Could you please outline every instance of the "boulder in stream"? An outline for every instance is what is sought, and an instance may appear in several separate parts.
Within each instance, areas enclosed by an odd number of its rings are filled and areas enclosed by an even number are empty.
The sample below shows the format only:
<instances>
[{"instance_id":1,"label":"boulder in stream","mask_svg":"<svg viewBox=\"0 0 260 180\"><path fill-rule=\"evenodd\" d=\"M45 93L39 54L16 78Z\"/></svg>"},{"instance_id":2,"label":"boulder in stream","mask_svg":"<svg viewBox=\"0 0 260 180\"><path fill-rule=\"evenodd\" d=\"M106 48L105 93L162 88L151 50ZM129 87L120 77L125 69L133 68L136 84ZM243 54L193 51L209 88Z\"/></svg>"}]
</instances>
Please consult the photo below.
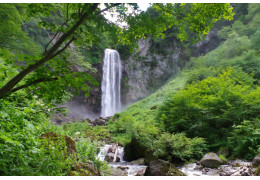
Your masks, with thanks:
<instances>
[{"instance_id":1,"label":"boulder in stream","mask_svg":"<svg viewBox=\"0 0 260 180\"><path fill-rule=\"evenodd\" d=\"M210 152L206 154L205 154L201 160L200 162L202 166L209 168L216 168L221 165L222 161L220 159L217 154Z\"/></svg>"},{"instance_id":2,"label":"boulder in stream","mask_svg":"<svg viewBox=\"0 0 260 180\"><path fill-rule=\"evenodd\" d=\"M115 154L113 153L107 153L105 157L105 161L109 162L113 162ZM116 160L116 162L120 162L120 159L117 155Z\"/></svg>"},{"instance_id":3,"label":"boulder in stream","mask_svg":"<svg viewBox=\"0 0 260 180\"><path fill-rule=\"evenodd\" d=\"M159 159L151 162L150 163L147 168L146 173L145 171L145 176L187 176L184 173L179 170L171 163L170 162Z\"/></svg>"}]
</instances>

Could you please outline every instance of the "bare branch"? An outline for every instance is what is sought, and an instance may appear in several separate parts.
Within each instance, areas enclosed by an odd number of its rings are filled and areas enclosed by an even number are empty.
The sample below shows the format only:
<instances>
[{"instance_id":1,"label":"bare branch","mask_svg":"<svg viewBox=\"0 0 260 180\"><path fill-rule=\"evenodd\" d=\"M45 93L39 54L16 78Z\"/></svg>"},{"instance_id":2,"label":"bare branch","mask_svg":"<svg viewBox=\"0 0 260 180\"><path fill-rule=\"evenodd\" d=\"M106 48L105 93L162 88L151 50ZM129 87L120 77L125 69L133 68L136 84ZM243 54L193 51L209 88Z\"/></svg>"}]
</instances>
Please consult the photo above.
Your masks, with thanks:
<instances>
[{"instance_id":1,"label":"bare branch","mask_svg":"<svg viewBox=\"0 0 260 180\"><path fill-rule=\"evenodd\" d=\"M46 52L48 47L50 44L60 32L58 30L53 37L48 43L45 47L44 54Z\"/></svg>"},{"instance_id":2,"label":"bare branch","mask_svg":"<svg viewBox=\"0 0 260 180\"><path fill-rule=\"evenodd\" d=\"M76 38L74 36L62 49L57 52L52 56L51 55L51 59L55 57L59 54L63 52Z\"/></svg>"}]
</instances>

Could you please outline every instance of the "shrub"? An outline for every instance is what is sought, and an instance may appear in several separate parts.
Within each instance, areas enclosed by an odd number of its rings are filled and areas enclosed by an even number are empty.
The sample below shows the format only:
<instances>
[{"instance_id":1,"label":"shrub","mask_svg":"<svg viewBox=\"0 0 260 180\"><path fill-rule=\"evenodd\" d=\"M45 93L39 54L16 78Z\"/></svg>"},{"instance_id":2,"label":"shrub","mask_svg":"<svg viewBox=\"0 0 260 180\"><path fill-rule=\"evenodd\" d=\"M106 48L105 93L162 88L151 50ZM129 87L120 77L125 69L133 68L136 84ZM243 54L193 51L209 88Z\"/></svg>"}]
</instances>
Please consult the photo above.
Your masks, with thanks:
<instances>
[{"instance_id":1,"label":"shrub","mask_svg":"<svg viewBox=\"0 0 260 180\"><path fill-rule=\"evenodd\" d=\"M99 151L97 147L101 145L99 143L95 141L93 142L88 139L84 138L81 138L80 140L76 142L76 146L79 160L81 162L89 163L87 162L93 162L94 166L98 169L102 176L103 175L107 175L111 173L110 170L110 168L107 162L103 161L101 161L98 159L97 158L98 151Z\"/></svg>"},{"instance_id":2,"label":"shrub","mask_svg":"<svg viewBox=\"0 0 260 180\"><path fill-rule=\"evenodd\" d=\"M238 125L242 123L242 121L249 118L251 120L259 116L256 112L259 110L259 100L249 101L249 99L257 99L257 93L259 89L255 90L253 84L254 80L251 76L239 70L228 68L227 70L215 77L210 77L202 81L188 85L178 93L174 95L172 99L164 104L160 110L159 117L159 122L164 124L165 130L171 133L186 132L188 137L202 137L206 139L209 144L210 150L216 150L221 146L225 147L227 144L226 138L232 136L233 125ZM250 98L248 94L252 96Z\"/></svg>"},{"instance_id":3,"label":"shrub","mask_svg":"<svg viewBox=\"0 0 260 180\"><path fill-rule=\"evenodd\" d=\"M66 147L64 150L64 145L62 142L58 143L48 142L49 146L44 145L44 141L38 137L47 132L52 131L58 134L63 134L62 130L52 125L49 120L47 112L42 107L47 107L44 103L35 97L29 100L21 97L12 96L0 101L0 115L1 119L0 124L0 174L3 175L67 175L73 161L73 158L67 156Z\"/></svg>"},{"instance_id":4,"label":"shrub","mask_svg":"<svg viewBox=\"0 0 260 180\"><path fill-rule=\"evenodd\" d=\"M120 118L115 121L110 121L109 125L109 129L114 136L114 140L119 142L124 145L129 144L132 139L136 139L142 144L147 147L149 147L152 143L155 138L158 134L158 127L157 129L153 122L145 121L138 121L133 117L127 116L123 116L125 117Z\"/></svg>"},{"instance_id":5,"label":"shrub","mask_svg":"<svg viewBox=\"0 0 260 180\"><path fill-rule=\"evenodd\" d=\"M251 160L257 155L260 150L260 119L254 119L250 121L248 120L244 120L241 124L237 125L234 125L234 130L231 137L229 137L228 141L234 152L233 156L238 157L240 157Z\"/></svg>"},{"instance_id":6,"label":"shrub","mask_svg":"<svg viewBox=\"0 0 260 180\"><path fill-rule=\"evenodd\" d=\"M204 155L202 154L206 151L206 147L205 142L203 138L195 138L191 139L186 137L183 133L179 133L175 134L163 133L157 141L155 141L153 149L154 149L154 155L158 157L159 158L174 162L183 161L187 161L193 158L194 159L199 159Z\"/></svg>"}]
</instances>

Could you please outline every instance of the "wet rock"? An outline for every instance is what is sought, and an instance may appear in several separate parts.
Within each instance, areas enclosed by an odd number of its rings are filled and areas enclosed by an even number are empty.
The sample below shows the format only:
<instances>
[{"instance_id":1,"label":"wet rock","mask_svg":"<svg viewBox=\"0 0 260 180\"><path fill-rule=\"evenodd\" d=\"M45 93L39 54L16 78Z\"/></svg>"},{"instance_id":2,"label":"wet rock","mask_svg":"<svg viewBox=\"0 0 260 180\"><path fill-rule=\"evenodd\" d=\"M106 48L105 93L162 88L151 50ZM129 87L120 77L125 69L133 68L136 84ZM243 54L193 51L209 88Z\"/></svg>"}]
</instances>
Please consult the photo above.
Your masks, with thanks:
<instances>
[{"instance_id":1,"label":"wet rock","mask_svg":"<svg viewBox=\"0 0 260 180\"><path fill-rule=\"evenodd\" d=\"M251 162L247 162L242 160L236 159L238 160L231 161L229 162L232 166L237 167L246 166L250 166L253 164Z\"/></svg>"},{"instance_id":2,"label":"wet rock","mask_svg":"<svg viewBox=\"0 0 260 180\"><path fill-rule=\"evenodd\" d=\"M154 161L153 161L149 164L145 173L145 176L185 176L185 174L177 169L173 164L163 160L159 159Z\"/></svg>"},{"instance_id":3,"label":"wet rock","mask_svg":"<svg viewBox=\"0 0 260 180\"><path fill-rule=\"evenodd\" d=\"M148 167L144 167L144 168L136 171L134 175L135 176L144 176L144 175L146 171L146 168Z\"/></svg>"},{"instance_id":4,"label":"wet rock","mask_svg":"<svg viewBox=\"0 0 260 180\"><path fill-rule=\"evenodd\" d=\"M105 157L105 161L109 162L113 162L114 158L114 153L107 153ZM120 159L117 155L116 162L120 162Z\"/></svg>"},{"instance_id":5,"label":"wet rock","mask_svg":"<svg viewBox=\"0 0 260 180\"><path fill-rule=\"evenodd\" d=\"M219 170L217 169L212 169L208 168L207 172L205 174L209 176L219 176Z\"/></svg>"},{"instance_id":6,"label":"wet rock","mask_svg":"<svg viewBox=\"0 0 260 180\"><path fill-rule=\"evenodd\" d=\"M143 158L139 158L141 159L135 160L129 163L131 165L145 165L145 159Z\"/></svg>"},{"instance_id":7,"label":"wet rock","mask_svg":"<svg viewBox=\"0 0 260 180\"><path fill-rule=\"evenodd\" d=\"M187 164L181 167L178 168L187 175L190 176L194 176L198 175L201 176L205 175L210 176L253 176L255 173L255 169L253 169L250 163L245 161L239 160L235 160L237 161L228 161L228 164L224 165L220 165L217 169L215 168L209 168L205 167L201 168L199 164L193 163ZM240 166L234 166L238 164L239 161Z\"/></svg>"},{"instance_id":8,"label":"wet rock","mask_svg":"<svg viewBox=\"0 0 260 180\"><path fill-rule=\"evenodd\" d=\"M110 147L109 148L107 152L108 153L115 153L113 151L113 147L112 146Z\"/></svg>"},{"instance_id":9,"label":"wet rock","mask_svg":"<svg viewBox=\"0 0 260 180\"><path fill-rule=\"evenodd\" d=\"M260 166L260 154L259 154L254 158L252 163L253 167L257 167Z\"/></svg>"},{"instance_id":10,"label":"wet rock","mask_svg":"<svg viewBox=\"0 0 260 180\"><path fill-rule=\"evenodd\" d=\"M216 168L221 164L221 160L220 159L217 155L217 154L210 152L206 154L205 154L203 158L202 158L200 162L202 166L210 168Z\"/></svg>"},{"instance_id":11,"label":"wet rock","mask_svg":"<svg viewBox=\"0 0 260 180\"><path fill-rule=\"evenodd\" d=\"M123 169L116 167L111 167L113 177L114 176L127 176L128 174L127 169Z\"/></svg>"},{"instance_id":12,"label":"wet rock","mask_svg":"<svg viewBox=\"0 0 260 180\"><path fill-rule=\"evenodd\" d=\"M102 126L106 125L109 120L111 117L100 117L98 118L93 121L91 121L91 125L94 126Z\"/></svg>"},{"instance_id":13,"label":"wet rock","mask_svg":"<svg viewBox=\"0 0 260 180\"><path fill-rule=\"evenodd\" d=\"M116 168L123 170L128 170L130 168L126 166L119 166Z\"/></svg>"},{"instance_id":14,"label":"wet rock","mask_svg":"<svg viewBox=\"0 0 260 180\"><path fill-rule=\"evenodd\" d=\"M234 173L230 175L232 176L252 176L252 169L248 167L244 166L245 167L241 167Z\"/></svg>"}]
</instances>

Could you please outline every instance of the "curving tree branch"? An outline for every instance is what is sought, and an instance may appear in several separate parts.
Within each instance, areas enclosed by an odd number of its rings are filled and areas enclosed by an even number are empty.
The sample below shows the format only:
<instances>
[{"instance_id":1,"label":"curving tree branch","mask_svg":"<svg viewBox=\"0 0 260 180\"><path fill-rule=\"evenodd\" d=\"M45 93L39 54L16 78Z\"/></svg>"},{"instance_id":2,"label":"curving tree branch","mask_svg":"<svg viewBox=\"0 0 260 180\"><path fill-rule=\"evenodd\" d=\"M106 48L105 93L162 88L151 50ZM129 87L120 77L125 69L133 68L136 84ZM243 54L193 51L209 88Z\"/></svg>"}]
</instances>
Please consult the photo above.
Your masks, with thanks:
<instances>
[{"instance_id":1,"label":"curving tree branch","mask_svg":"<svg viewBox=\"0 0 260 180\"><path fill-rule=\"evenodd\" d=\"M64 51L75 38L74 37L60 50L58 50L65 41L70 37L71 37L84 21L92 15L97 15L111 8L120 5L118 4L114 4L110 7L104 9L96 13L94 13L97 9L98 8L98 4L94 3L96 4L92 4L90 8L86 10L86 11L80 18L76 24L68 31L61 36L52 47L47 50L43 53L43 58L31 65L30 65L26 68L20 72L13 78L0 89L0 99L1 99L10 94L22 88L17 87L19 88L14 88L22 79L30 73L32 72L42 65L55 57Z\"/></svg>"}]
</instances>

